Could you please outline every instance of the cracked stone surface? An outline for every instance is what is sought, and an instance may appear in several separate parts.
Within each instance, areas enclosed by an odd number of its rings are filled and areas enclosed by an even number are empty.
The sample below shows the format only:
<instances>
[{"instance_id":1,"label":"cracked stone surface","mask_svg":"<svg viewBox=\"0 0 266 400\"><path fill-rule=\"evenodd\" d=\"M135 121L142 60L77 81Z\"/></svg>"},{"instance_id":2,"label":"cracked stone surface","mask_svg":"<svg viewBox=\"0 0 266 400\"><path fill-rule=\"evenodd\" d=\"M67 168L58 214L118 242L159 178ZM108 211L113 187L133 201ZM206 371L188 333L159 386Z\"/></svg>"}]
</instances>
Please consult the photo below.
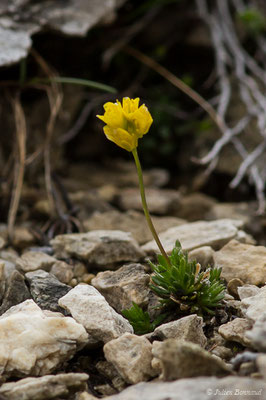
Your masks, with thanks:
<instances>
[{"instance_id":1,"label":"cracked stone surface","mask_svg":"<svg viewBox=\"0 0 266 400\"><path fill-rule=\"evenodd\" d=\"M83 326L70 317L65 317L61 314L42 310L35 304L33 300L27 300L22 303L11 308L0 317L0 375L11 376L19 376L28 375L39 376L48 374L58 367L64 362L72 357L78 349L83 348L89 338Z\"/></svg>"},{"instance_id":2,"label":"cracked stone surface","mask_svg":"<svg viewBox=\"0 0 266 400\"><path fill-rule=\"evenodd\" d=\"M126 332L133 333L133 328L125 318L119 314L110 306L102 295L92 286L84 284L79 284L58 301L59 305L64 308L69 312L70 312L74 319L85 327L86 331L94 338L105 343L120 336Z\"/></svg>"}]
</instances>

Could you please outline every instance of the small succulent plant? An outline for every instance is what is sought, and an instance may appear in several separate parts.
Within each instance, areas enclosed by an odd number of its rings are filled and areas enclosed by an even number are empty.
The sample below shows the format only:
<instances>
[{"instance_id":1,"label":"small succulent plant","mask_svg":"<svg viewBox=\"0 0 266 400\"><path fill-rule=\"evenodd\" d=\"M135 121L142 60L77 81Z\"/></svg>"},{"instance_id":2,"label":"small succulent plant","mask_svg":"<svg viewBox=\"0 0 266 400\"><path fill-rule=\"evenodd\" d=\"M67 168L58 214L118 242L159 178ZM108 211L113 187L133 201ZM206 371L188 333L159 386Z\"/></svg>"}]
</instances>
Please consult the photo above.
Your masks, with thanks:
<instances>
[{"instance_id":1,"label":"small succulent plant","mask_svg":"<svg viewBox=\"0 0 266 400\"><path fill-rule=\"evenodd\" d=\"M178 240L169 258L170 264L162 255L158 255L158 264L150 263L154 273L152 277L152 281L151 288L160 299L162 305L171 305L178 304L181 311L194 312L201 314L205 313L214 314L214 308L220 305L223 298L225 288L220 278L221 270L216 268L212 269L210 268L205 271L201 271L201 266L195 261L189 262L187 255L183 253L180 242Z\"/></svg>"},{"instance_id":2,"label":"small succulent plant","mask_svg":"<svg viewBox=\"0 0 266 400\"><path fill-rule=\"evenodd\" d=\"M156 327L162 323L166 316L165 314L161 314L152 321L151 320L149 313L147 311L143 311L143 309L134 302L132 302L133 306L129 309L123 310L122 313L124 317L128 319L134 330L134 333L138 335L147 334L145 333L153 332Z\"/></svg>"}]
</instances>

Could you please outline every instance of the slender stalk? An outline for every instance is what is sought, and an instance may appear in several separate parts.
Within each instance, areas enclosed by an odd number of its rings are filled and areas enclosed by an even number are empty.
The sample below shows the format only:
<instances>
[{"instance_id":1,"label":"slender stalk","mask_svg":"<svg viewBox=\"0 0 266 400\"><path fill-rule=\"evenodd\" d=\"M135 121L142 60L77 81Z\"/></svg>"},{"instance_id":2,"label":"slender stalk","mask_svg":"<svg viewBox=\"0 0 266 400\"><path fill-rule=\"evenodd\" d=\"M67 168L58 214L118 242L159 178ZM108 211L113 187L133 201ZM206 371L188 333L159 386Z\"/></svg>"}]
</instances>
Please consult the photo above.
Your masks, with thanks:
<instances>
[{"instance_id":1,"label":"slender stalk","mask_svg":"<svg viewBox=\"0 0 266 400\"><path fill-rule=\"evenodd\" d=\"M25 83L27 74L27 62L26 58L25 58L20 61L19 77L19 81L20 85L23 85Z\"/></svg>"},{"instance_id":2,"label":"slender stalk","mask_svg":"<svg viewBox=\"0 0 266 400\"><path fill-rule=\"evenodd\" d=\"M149 228L159 248L161 253L166 260L170 267L170 261L162 245L157 233L155 229L152 221L150 215L147 204L145 192L143 178L142 170L140 162L138 155L137 148L136 148L132 150L132 152L136 166L138 175L141 198L144 212Z\"/></svg>"}]
</instances>

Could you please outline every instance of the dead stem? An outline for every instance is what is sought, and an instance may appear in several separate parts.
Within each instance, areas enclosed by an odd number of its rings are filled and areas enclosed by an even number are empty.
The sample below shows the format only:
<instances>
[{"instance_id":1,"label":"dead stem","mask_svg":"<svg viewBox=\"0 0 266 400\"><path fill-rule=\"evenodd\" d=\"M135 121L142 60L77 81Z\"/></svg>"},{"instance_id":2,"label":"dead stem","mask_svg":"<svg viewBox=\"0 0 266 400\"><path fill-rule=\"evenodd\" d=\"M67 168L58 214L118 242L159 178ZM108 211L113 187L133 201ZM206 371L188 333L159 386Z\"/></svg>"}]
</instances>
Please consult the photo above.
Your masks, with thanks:
<instances>
[{"instance_id":1,"label":"dead stem","mask_svg":"<svg viewBox=\"0 0 266 400\"><path fill-rule=\"evenodd\" d=\"M225 126L222 120L217 113L210 103L208 102L201 96L172 73L164 67L151 58L139 51L135 49L130 46L125 46L123 50L143 63L163 77L188 96L203 108L218 127L224 133Z\"/></svg>"},{"instance_id":2,"label":"dead stem","mask_svg":"<svg viewBox=\"0 0 266 400\"><path fill-rule=\"evenodd\" d=\"M11 101L14 112L15 119L16 135L16 152L15 157L16 159L14 169L14 177L13 186L10 205L8 213L8 235L11 241L12 240L15 221L19 205L22 190L24 175L25 168L26 148L26 141L27 133L25 116L18 96Z\"/></svg>"},{"instance_id":3,"label":"dead stem","mask_svg":"<svg viewBox=\"0 0 266 400\"><path fill-rule=\"evenodd\" d=\"M51 86L48 88L46 90L50 108L50 116L47 124L46 131L45 141L44 146L44 160L45 178L45 182L48 200L52 215L56 214L55 213L55 205L54 201L51 174L51 166L50 153L52 137L53 135L55 122L61 107L63 97L59 84L52 78L56 76L56 74L52 69L40 55L33 49L31 52L35 59L49 79L51 80Z\"/></svg>"}]
</instances>

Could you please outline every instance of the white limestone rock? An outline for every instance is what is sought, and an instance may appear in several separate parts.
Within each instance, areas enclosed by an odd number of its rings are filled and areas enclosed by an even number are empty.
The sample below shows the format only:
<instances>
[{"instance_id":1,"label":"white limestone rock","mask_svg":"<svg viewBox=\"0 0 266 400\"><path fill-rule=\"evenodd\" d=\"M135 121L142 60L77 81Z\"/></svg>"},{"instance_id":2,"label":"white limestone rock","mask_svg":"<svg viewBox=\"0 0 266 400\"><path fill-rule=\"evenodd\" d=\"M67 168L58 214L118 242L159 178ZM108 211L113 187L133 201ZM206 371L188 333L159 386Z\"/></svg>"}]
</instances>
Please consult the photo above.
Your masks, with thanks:
<instances>
[{"instance_id":1,"label":"white limestone rock","mask_svg":"<svg viewBox=\"0 0 266 400\"><path fill-rule=\"evenodd\" d=\"M259 293L260 289L259 287L255 285L246 284L242 286L240 286L237 288L237 292L240 299L241 300L243 300L245 298L254 296Z\"/></svg>"},{"instance_id":2,"label":"white limestone rock","mask_svg":"<svg viewBox=\"0 0 266 400\"><path fill-rule=\"evenodd\" d=\"M86 389L86 382L90 376L84 373L63 373L56 375L47 375L43 377L33 377L25 378L15 382L4 383L0 389L0 396L3 395L6 400L47 400L62 397L68 396L78 391Z\"/></svg>"},{"instance_id":3,"label":"white limestone rock","mask_svg":"<svg viewBox=\"0 0 266 400\"><path fill-rule=\"evenodd\" d=\"M28 375L39 376L48 374L74 355L78 349L82 348L88 340L88 335L83 326L79 324L71 317L64 317L62 314L49 311L43 311L35 304L33 300L27 300L13 307L12 307L0 317L0 375L11 376L21 376Z\"/></svg>"},{"instance_id":4,"label":"white limestone rock","mask_svg":"<svg viewBox=\"0 0 266 400\"><path fill-rule=\"evenodd\" d=\"M47 0L37 0L33 1L23 0L0 0L0 66L6 66L14 64L27 56L31 46L31 36L35 33L45 30L59 31L62 34L74 36L86 36L87 32L100 22L105 18L111 20L115 17L115 10L122 4L124 0L106 0L102 1L96 0L71 0L65 1L55 0L51 1Z\"/></svg>"},{"instance_id":5,"label":"white limestone rock","mask_svg":"<svg viewBox=\"0 0 266 400\"><path fill-rule=\"evenodd\" d=\"M227 282L234 278L240 278L245 284L264 285L266 281L266 247L262 246L256 246L248 244L240 243L236 240L232 240L221 249L214 254L215 267L222 267L222 276Z\"/></svg>"},{"instance_id":6,"label":"white limestone rock","mask_svg":"<svg viewBox=\"0 0 266 400\"><path fill-rule=\"evenodd\" d=\"M152 357L152 345L145 337L127 333L118 338L110 341L104 345L104 353L107 360L112 363L124 380L129 383L134 384L147 380L156 375L156 371L154 371L151 365Z\"/></svg>"},{"instance_id":7,"label":"white limestone rock","mask_svg":"<svg viewBox=\"0 0 266 400\"><path fill-rule=\"evenodd\" d=\"M84 326L86 330L93 338L106 343L111 340L117 338L126 332L133 333L133 328L125 318L119 314L110 306L102 295L92 286L85 284L79 284L73 289L69 291L66 295L59 299L59 305L67 310L73 317L76 321Z\"/></svg>"},{"instance_id":8,"label":"white limestone rock","mask_svg":"<svg viewBox=\"0 0 266 400\"><path fill-rule=\"evenodd\" d=\"M260 288L257 294L253 296L247 297L242 300L241 301L240 306L241 310L245 316L253 321L257 321L260 316L265 312L266 308L266 286L265 286L261 288Z\"/></svg>"},{"instance_id":9,"label":"white limestone rock","mask_svg":"<svg viewBox=\"0 0 266 400\"><path fill-rule=\"evenodd\" d=\"M27 32L20 31L16 31L9 29L5 29L0 26L0 66L6 66L11 65L17 62L21 59L26 57L28 52L30 49L32 42L30 36Z\"/></svg>"},{"instance_id":10,"label":"white limestone rock","mask_svg":"<svg viewBox=\"0 0 266 400\"><path fill-rule=\"evenodd\" d=\"M256 321L252 329L246 333L247 338L251 341L253 347L259 351L266 353L266 311L261 314L261 315Z\"/></svg>"},{"instance_id":11,"label":"white limestone rock","mask_svg":"<svg viewBox=\"0 0 266 400\"><path fill-rule=\"evenodd\" d=\"M158 235L167 253L171 253L174 247L176 240L180 240L183 251L190 251L197 248L205 246L211 246L214 250L218 250L232 239L236 237L238 232L238 228L242 228L242 222L238 220L222 219L221 220L211 221L200 221L184 224L180 226L173 227ZM150 254L158 253L157 243L153 240L145 244L141 249Z\"/></svg>"}]
</instances>

